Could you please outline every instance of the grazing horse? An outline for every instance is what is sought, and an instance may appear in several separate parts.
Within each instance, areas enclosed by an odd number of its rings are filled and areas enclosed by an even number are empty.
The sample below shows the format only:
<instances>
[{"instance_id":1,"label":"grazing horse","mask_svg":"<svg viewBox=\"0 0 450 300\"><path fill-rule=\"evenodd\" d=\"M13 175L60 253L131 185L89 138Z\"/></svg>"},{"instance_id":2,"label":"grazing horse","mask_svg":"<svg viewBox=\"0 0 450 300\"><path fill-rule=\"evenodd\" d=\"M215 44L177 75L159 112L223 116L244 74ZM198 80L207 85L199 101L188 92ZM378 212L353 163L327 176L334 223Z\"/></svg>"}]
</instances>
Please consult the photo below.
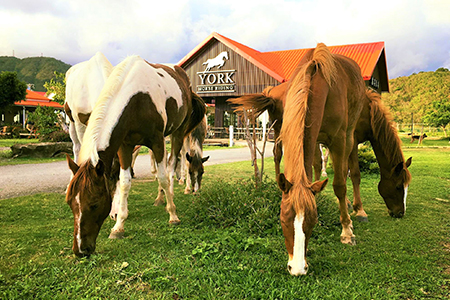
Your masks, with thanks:
<instances>
[{"instance_id":1,"label":"grazing horse","mask_svg":"<svg viewBox=\"0 0 450 300\"><path fill-rule=\"evenodd\" d=\"M189 135L185 140L183 146L181 153L181 177L179 181L180 185L184 183L184 179L186 178L186 183L185 194L189 194L192 192L197 192L201 187L201 183L204 170L203 164L209 159L209 156L203 158L203 143L206 137L207 121L205 116L202 121Z\"/></svg>"},{"instance_id":2,"label":"grazing horse","mask_svg":"<svg viewBox=\"0 0 450 300\"><path fill-rule=\"evenodd\" d=\"M368 218L363 208L360 193L360 184L361 178L358 161L357 145L366 141L370 141L375 153L381 172L381 179L377 188L388 209L389 214L393 217L402 217L406 211L406 204L407 188L411 179L408 169L411 163L411 158L405 161L401 148L401 142L394 127L389 113L382 103L379 94L370 90L366 90L366 96L363 102L363 109L355 129L355 144L349 159L350 176L353 186L353 213L358 221L367 222ZM268 87L262 93L246 95L242 97L227 100L232 103L240 106L235 110L239 113L242 109L251 110L253 114L258 115L267 110L272 121L276 121L274 128L275 140L279 137L282 121L282 117L286 91L288 86L288 81L275 87ZM279 176L282 153L281 141L273 146L276 176ZM317 146L315 153L314 168L316 181L320 179L321 162L324 161Z\"/></svg>"},{"instance_id":3,"label":"grazing horse","mask_svg":"<svg viewBox=\"0 0 450 300\"><path fill-rule=\"evenodd\" d=\"M66 73L66 98L64 108L66 113L70 120L69 131L70 136L73 143L74 161L78 163L78 157L83 138L90 115L106 81L113 69L112 65L102 53L98 52L89 60L72 66Z\"/></svg>"},{"instance_id":4,"label":"grazing horse","mask_svg":"<svg viewBox=\"0 0 450 300\"><path fill-rule=\"evenodd\" d=\"M73 252L78 256L90 255L95 251L96 239L103 222L110 212L112 199L111 190L117 182L110 179L114 155L118 154L120 165L120 200L116 223L111 232L110 238L119 238L124 236L124 223L128 215L127 198L131 183L130 168L133 150L136 145L144 145L150 148L154 154L158 170L157 177L166 194L167 202L166 209L170 216L169 222L175 224L179 223L173 198L173 172L176 166L176 158L181 149L184 137L192 131L202 119L205 113L205 105L202 99L193 92L187 75L179 66L170 67L158 64L151 64L137 56L131 56L115 67L106 82L91 114L80 151L78 165L68 157L69 167L74 175L67 190L66 201L70 206L74 215L74 233ZM167 164L164 137L170 135L172 143L171 156Z\"/></svg>"},{"instance_id":5,"label":"grazing horse","mask_svg":"<svg viewBox=\"0 0 450 300\"><path fill-rule=\"evenodd\" d=\"M225 64L225 60L229 59L228 58L228 53L227 51L223 51L216 57L212 59L209 59L201 65L206 65L205 71L203 72L207 72L211 70L209 69L216 67L220 68Z\"/></svg>"}]
</instances>

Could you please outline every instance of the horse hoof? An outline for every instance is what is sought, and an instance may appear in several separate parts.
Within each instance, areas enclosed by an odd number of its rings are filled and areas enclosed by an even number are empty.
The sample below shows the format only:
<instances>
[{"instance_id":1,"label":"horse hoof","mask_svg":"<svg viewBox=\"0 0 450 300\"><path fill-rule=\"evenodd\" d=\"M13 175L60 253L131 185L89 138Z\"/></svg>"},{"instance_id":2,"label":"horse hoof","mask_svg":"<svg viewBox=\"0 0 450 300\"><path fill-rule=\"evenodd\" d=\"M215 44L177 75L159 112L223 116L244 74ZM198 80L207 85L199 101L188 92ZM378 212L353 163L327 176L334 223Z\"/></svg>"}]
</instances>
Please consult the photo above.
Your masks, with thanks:
<instances>
[{"instance_id":1,"label":"horse hoof","mask_svg":"<svg viewBox=\"0 0 450 300\"><path fill-rule=\"evenodd\" d=\"M186 195L191 194L191 190L185 190L184 193Z\"/></svg>"},{"instance_id":2,"label":"horse hoof","mask_svg":"<svg viewBox=\"0 0 450 300\"><path fill-rule=\"evenodd\" d=\"M178 220L170 220L169 223L171 225L178 225L182 222L181 221L177 219Z\"/></svg>"},{"instance_id":3,"label":"horse hoof","mask_svg":"<svg viewBox=\"0 0 450 300\"><path fill-rule=\"evenodd\" d=\"M181 180L178 181L179 185L183 185L184 184L184 180L179 179Z\"/></svg>"},{"instance_id":4,"label":"horse hoof","mask_svg":"<svg viewBox=\"0 0 450 300\"><path fill-rule=\"evenodd\" d=\"M124 231L112 231L109 236L109 239L123 239L124 237Z\"/></svg>"},{"instance_id":5,"label":"horse hoof","mask_svg":"<svg viewBox=\"0 0 450 300\"><path fill-rule=\"evenodd\" d=\"M356 243L355 236L341 236L341 243L343 244L356 245Z\"/></svg>"},{"instance_id":6,"label":"horse hoof","mask_svg":"<svg viewBox=\"0 0 450 300\"><path fill-rule=\"evenodd\" d=\"M368 217L366 216L358 216L357 214L356 219L356 220L362 223L368 223L369 221L368 222Z\"/></svg>"}]
</instances>

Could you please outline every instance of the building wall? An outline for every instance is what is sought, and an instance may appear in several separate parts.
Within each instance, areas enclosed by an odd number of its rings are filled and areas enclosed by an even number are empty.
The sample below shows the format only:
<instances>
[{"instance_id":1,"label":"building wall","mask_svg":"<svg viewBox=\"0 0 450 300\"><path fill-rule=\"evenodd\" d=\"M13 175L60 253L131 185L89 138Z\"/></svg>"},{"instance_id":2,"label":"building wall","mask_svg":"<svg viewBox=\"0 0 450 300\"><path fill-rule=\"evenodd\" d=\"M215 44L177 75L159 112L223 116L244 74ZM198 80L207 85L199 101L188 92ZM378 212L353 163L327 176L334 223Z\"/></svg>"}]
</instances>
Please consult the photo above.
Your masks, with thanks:
<instances>
[{"instance_id":1,"label":"building wall","mask_svg":"<svg viewBox=\"0 0 450 300\"><path fill-rule=\"evenodd\" d=\"M251 93L258 93L262 92L264 88L270 85L274 86L279 84L279 82L238 54L220 42L214 39L207 46L203 52L199 53L194 59L184 66L184 68L190 78L194 91L204 98L225 96L236 97ZM225 73L231 73L228 71L233 71L233 75L230 77L235 85L235 90L231 92L204 92L198 90L198 86L202 86L202 76L204 79L203 85L210 85L205 76L211 76L210 79L214 79L214 76L218 77L220 73L225 74L223 78L227 78ZM204 72L207 65L203 65L207 60L215 58L226 50L229 58L221 68L215 67L209 70L213 72Z\"/></svg>"}]
</instances>

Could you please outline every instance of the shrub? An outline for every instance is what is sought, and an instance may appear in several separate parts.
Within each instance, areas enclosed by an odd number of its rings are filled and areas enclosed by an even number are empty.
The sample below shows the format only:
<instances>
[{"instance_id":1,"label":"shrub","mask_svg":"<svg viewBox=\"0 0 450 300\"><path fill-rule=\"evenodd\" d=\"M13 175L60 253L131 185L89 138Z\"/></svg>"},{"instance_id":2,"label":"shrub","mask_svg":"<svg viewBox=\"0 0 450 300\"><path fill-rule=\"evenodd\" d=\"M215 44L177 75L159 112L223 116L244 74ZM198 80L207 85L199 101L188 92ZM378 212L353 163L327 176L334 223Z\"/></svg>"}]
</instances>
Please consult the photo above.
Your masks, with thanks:
<instances>
[{"instance_id":1,"label":"shrub","mask_svg":"<svg viewBox=\"0 0 450 300\"><path fill-rule=\"evenodd\" d=\"M261 237L266 235L281 234L281 228L279 219L281 199L281 193L275 180L271 180L267 178L264 178L260 188L255 189L255 184L253 179L244 180L236 182L215 181L214 185L203 188L200 194L195 199L186 211L192 226L196 227L211 226L221 228L233 227L251 234L255 234ZM326 228L339 224L339 211L338 206L335 201L324 195L318 195L316 198L319 220L318 226Z\"/></svg>"},{"instance_id":2,"label":"shrub","mask_svg":"<svg viewBox=\"0 0 450 300\"><path fill-rule=\"evenodd\" d=\"M372 174L379 173L379 168L377 160L372 148L369 143L366 142L359 147L358 152L358 156L360 172L363 173Z\"/></svg>"}]
</instances>

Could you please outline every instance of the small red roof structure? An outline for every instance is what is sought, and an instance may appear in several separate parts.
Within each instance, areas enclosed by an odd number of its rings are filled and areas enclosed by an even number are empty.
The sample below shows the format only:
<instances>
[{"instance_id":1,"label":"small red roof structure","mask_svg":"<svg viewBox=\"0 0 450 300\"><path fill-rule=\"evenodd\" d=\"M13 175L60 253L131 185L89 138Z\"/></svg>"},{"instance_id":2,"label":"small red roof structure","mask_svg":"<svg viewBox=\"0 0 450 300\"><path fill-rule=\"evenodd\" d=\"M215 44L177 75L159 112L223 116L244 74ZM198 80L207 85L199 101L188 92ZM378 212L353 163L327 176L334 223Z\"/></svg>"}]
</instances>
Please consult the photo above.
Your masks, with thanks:
<instances>
[{"instance_id":1,"label":"small red roof structure","mask_svg":"<svg viewBox=\"0 0 450 300\"><path fill-rule=\"evenodd\" d=\"M33 107L42 106L53 107L57 109L63 109L63 105L60 104L54 101L53 101L45 96L45 92L39 92L28 90L27 91L27 95L25 100L18 101L13 104L16 106Z\"/></svg>"},{"instance_id":2,"label":"small red roof structure","mask_svg":"<svg viewBox=\"0 0 450 300\"><path fill-rule=\"evenodd\" d=\"M209 36L182 59L177 63L181 68L192 59L201 50L215 39L224 44L266 73L281 83L288 80L304 55L309 49L303 49L279 51L267 52L261 52L214 32ZM388 77L384 42L376 42L374 43L366 43L336 46L329 46L332 53L340 54L348 57L356 61L361 69L361 74L366 81L371 79L373 73L379 62L379 71L381 82L381 90L385 91L389 91Z\"/></svg>"}]
</instances>

